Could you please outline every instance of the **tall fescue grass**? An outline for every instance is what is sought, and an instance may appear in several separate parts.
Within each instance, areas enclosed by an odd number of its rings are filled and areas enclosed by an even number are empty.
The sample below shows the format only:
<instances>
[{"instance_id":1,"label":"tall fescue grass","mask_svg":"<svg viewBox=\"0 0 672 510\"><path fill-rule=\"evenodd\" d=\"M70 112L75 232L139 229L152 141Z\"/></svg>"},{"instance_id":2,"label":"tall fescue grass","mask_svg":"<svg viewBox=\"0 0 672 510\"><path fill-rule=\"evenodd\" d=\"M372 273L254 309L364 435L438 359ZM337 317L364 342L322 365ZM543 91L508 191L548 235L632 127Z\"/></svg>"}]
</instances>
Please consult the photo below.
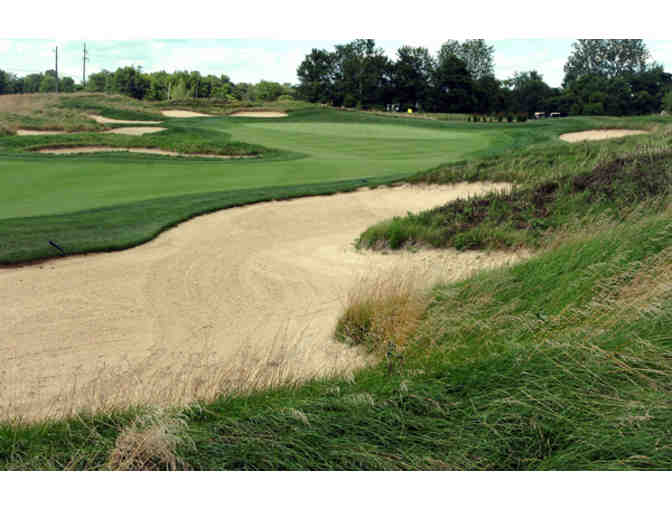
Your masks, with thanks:
<instances>
[{"instance_id":1,"label":"tall fescue grass","mask_svg":"<svg viewBox=\"0 0 672 510\"><path fill-rule=\"evenodd\" d=\"M349 344L365 346L368 350L376 352L395 352L404 348L420 323L430 298L427 288L429 284L421 275L402 269L400 269L389 274L381 274L362 278L347 295L345 309L338 321L335 332L336 338Z\"/></svg>"}]
</instances>

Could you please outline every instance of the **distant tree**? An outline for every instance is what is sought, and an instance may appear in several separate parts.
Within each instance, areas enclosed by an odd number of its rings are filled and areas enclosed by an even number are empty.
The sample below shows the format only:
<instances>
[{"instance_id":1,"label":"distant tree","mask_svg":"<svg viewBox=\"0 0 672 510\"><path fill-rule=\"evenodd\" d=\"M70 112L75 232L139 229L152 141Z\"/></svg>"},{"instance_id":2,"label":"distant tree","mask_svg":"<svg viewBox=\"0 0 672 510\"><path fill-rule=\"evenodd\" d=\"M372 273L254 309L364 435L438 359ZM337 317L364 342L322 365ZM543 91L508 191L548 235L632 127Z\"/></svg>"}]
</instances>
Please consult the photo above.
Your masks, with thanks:
<instances>
[{"instance_id":1,"label":"distant tree","mask_svg":"<svg viewBox=\"0 0 672 510\"><path fill-rule=\"evenodd\" d=\"M384 103L386 94L388 93L392 68L392 64L386 56L381 48L376 48L374 39L357 39L345 45L336 45L335 50L335 69L334 73L335 89L335 103L352 107L356 106L365 107Z\"/></svg>"},{"instance_id":2,"label":"distant tree","mask_svg":"<svg viewBox=\"0 0 672 510\"><path fill-rule=\"evenodd\" d=\"M280 83L262 80L257 84L255 86L257 99L264 101L274 101L283 94L284 90L283 86Z\"/></svg>"},{"instance_id":3,"label":"distant tree","mask_svg":"<svg viewBox=\"0 0 672 510\"><path fill-rule=\"evenodd\" d=\"M573 45L573 51L564 67L565 76L563 85L568 86L572 82L586 75L596 75L611 78L622 76L626 73L634 73L644 71L650 55L643 39L578 39Z\"/></svg>"},{"instance_id":4,"label":"distant tree","mask_svg":"<svg viewBox=\"0 0 672 510\"><path fill-rule=\"evenodd\" d=\"M672 114L672 89L665 94L663 98L662 103L663 110L664 110L669 113L667 114Z\"/></svg>"},{"instance_id":5,"label":"distant tree","mask_svg":"<svg viewBox=\"0 0 672 510\"><path fill-rule=\"evenodd\" d=\"M43 74L39 73L34 73L28 75L24 77L24 84L23 89L24 93L34 93L39 92L40 86L43 78Z\"/></svg>"},{"instance_id":6,"label":"distant tree","mask_svg":"<svg viewBox=\"0 0 672 510\"><path fill-rule=\"evenodd\" d=\"M512 90L513 108L520 112L524 112L530 115L537 111L542 111L546 102L553 94L552 88L543 81L543 76L535 70L527 72L515 72L513 78L506 81L508 85Z\"/></svg>"},{"instance_id":7,"label":"distant tree","mask_svg":"<svg viewBox=\"0 0 672 510\"><path fill-rule=\"evenodd\" d=\"M410 105L419 105L424 108L428 108L431 91L431 83L435 65L434 61L427 48L404 46L397 50L397 58L394 64L392 81L395 91L395 102Z\"/></svg>"},{"instance_id":8,"label":"distant tree","mask_svg":"<svg viewBox=\"0 0 672 510\"><path fill-rule=\"evenodd\" d=\"M39 87L39 92L44 93L51 92L55 92L57 88L57 80L54 75L47 72L42 78Z\"/></svg>"},{"instance_id":9,"label":"distant tree","mask_svg":"<svg viewBox=\"0 0 672 510\"><path fill-rule=\"evenodd\" d=\"M74 92L75 87L75 83L73 79L70 77L65 77L60 80L59 81L59 92L63 92L70 93Z\"/></svg>"},{"instance_id":10,"label":"distant tree","mask_svg":"<svg viewBox=\"0 0 672 510\"><path fill-rule=\"evenodd\" d=\"M312 49L311 53L307 55L297 69L297 75L299 82L297 90L299 97L311 102L316 102L325 103L332 100L334 92L335 55L324 50Z\"/></svg>"},{"instance_id":11,"label":"distant tree","mask_svg":"<svg viewBox=\"0 0 672 510\"><path fill-rule=\"evenodd\" d=\"M86 90L92 92L104 92L110 88L111 88L111 78L112 72L105 70L103 70L98 73L93 73L89 75L87 81L86 86Z\"/></svg>"},{"instance_id":12,"label":"distant tree","mask_svg":"<svg viewBox=\"0 0 672 510\"><path fill-rule=\"evenodd\" d=\"M11 93L10 90L10 74L0 69L0 94L7 94Z\"/></svg>"},{"instance_id":13,"label":"distant tree","mask_svg":"<svg viewBox=\"0 0 672 510\"><path fill-rule=\"evenodd\" d=\"M466 113L473 112L475 107L474 87L474 83L468 70L465 63L455 55L446 55L440 59L434 71L432 93L433 101L432 108L436 111L452 113Z\"/></svg>"},{"instance_id":14,"label":"distant tree","mask_svg":"<svg viewBox=\"0 0 672 510\"><path fill-rule=\"evenodd\" d=\"M111 77L111 91L117 93L129 96L138 99L143 99L150 88L150 82L147 76L143 75L140 68L135 68L131 66L127 66L116 70Z\"/></svg>"},{"instance_id":15,"label":"distant tree","mask_svg":"<svg viewBox=\"0 0 672 510\"><path fill-rule=\"evenodd\" d=\"M440 49L438 57L439 63L450 55L454 55L464 62L468 71L474 79L478 80L486 76L494 76L494 46L487 45L484 39L467 39L462 43L452 39L445 42Z\"/></svg>"}]
</instances>

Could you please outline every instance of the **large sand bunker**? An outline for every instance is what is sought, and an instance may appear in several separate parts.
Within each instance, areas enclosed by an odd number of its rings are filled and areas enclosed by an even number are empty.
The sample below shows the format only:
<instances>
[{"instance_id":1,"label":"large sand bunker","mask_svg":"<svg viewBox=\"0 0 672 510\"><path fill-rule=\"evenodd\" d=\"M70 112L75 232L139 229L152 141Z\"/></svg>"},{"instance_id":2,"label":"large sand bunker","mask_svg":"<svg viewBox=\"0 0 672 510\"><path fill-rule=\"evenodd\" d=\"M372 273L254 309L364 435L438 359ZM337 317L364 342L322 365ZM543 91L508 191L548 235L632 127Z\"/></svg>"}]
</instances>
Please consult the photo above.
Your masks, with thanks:
<instances>
[{"instance_id":1,"label":"large sand bunker","mask_svg":"<svg viewBox=\"0 0 672 510\"><path fill-rule=\"evenodd\" d=\"M429 208L470 194L506 188L502 185L464 184L451 186L381 188L337 195L249 205L198 217L164 233L151 242L127 251L65 258L22 267L0 269L0 414L33 417L64 413L72 407L151 402L178 403L240 386L349 370L364 363L364 355L331 339L334 327L347 294L362 276L403 270L424 273L423 278L458 279L477 269L518 261L522 255L444 250L386 254L355 251L352 242L367 226L392 216Z\"/></svg>"},{"instance_id":2,"label":"large sand bunker","mask_svg":"<svg viewBox=\"0 0 672 510\"><path fill-rule=\"evenodd\" d=\"M289 115L283 112L261 111L241 111L230 114L230 116L235 117L240 117L263 118L279 118L286 117Z\"/></svg>"},{"instance_id":3,"label":"large sand bunker","mask_svg":"<svg viewBox=\"0 0 672 510\"><path fill-rule=\"evenodd\" d=\"M101 116L100 115L88 114L88 117L93 119L97 121L95 122L106 124L110 123L121 124L139 124L154 125L159 124L163 121L143 121L127 120L123 120L113 119Z\"/></svg>"},{"instance_id":4,"label":"large sand bunker","mask_svg":"<svg viewBox=\"0 0 672 510\"><path fill-rule=\"evenodd\" d=\"M611 130L594 130L579 132L564 134L560 136L561 140L571 143L576 143L584 141L592 141L623 137L627 136L644 134L648 134L648 131L636 130L631 130L613 129Z\"/></svg>"},{"instance_id":5,"label":"large sand bunker","mask_svg":"<svg viewBox=\"0 0 672 510\"><path fill-rule=\"evenodd\" d=\"M84 147L50 148L40 149L38 152L46 154L83 154L107 152L123 152L138 153L162 155L188 157L196 157L226 159L255 158L258 156L250 155L223 155L203 154L199 153L193 154L180 153L152 148L131 148L117 147L95 146L82 146Z\"/></svg>"},{"instance_id":6,"label":"large sand bunker","mask_svg":"<svg viewBox=\"0 0 672 510\"><path fill-rule=\"evenodd\" d=\"M210 117L211 115L191 111L183 110L162 110L161 112L164 116L174 118L185 118L206 117Z\"/></svg>"}]
</instances>

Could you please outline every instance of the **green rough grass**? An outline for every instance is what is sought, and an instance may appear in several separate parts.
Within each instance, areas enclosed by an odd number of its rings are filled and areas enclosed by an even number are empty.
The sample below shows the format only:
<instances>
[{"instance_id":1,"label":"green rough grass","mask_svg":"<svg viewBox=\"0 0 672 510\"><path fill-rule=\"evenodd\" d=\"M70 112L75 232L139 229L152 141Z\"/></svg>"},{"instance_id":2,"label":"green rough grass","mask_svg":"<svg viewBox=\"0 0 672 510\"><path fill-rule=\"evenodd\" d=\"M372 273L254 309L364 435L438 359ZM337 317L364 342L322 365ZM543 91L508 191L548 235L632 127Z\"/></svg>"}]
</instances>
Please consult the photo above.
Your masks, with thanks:
<instances>
[{"instance_id":1,"label":"green rough grass","mask_svg":"<svg viewBox=\"0 0 672 510\"><path fill-rule=\"evenodd\" d=\"M557 233L530 259L518 265L480 273L464 281L434 287L431 301L405 348L348 378L336 377L229 396L170 411L166 423L179 422L171 456L149 456L153 469L268 470L672 470L672 290L672 204L669 197L665 159L652 158L653 171L637 182L628 155L639 141L569 147L553 141L544 125L515 127L473 156L481 159L462 165L441 165L439 179L464 179L457 169L467 168L474 180L492 180L498 166L492 160L509 161L498 150L535 142L538 147L524 150L525 166L512 163L505 171L528 190L553 177L570 191L578 178L590 195L592 169L623 157L622 173L616 172L608 183L643 197L638 207L612 214L602 212ZM35 424L8 422L0 425L0 470L110 469L121 439L146 416L163 416L152 410L133 408ZM138 210L161 215L155 222L156 230L177 219L173 213L219 208L242 197L222 191L178 199L172 197L137 203ZM76 221L76 215L100 214L82 222L73 232L104 220L99 229L122 228L128 220L102 209L63 214L68 221ZM298 140L304 154L326 154L327 147L290 127L283 133ZM358 123L358 114L317 114L314 122L328 122L332 137L339 133L334 123ZM25 222L15 232L28 232L58 215L48 214L42 217L2 220ZM261 190L255 199L265 200L275 193L302 194L320 190L287 186L286 190ZM598 121L581 119L548 126L552 133ZM258 127L260 140L282 140L282 130ZM653 182L652 193L631 184ZM241 131L253 132L253 123L240 122ZM647 119L624 119L628 128ZM333 183L324 182L322 192L333 191ZM328 158L311 160L331 168ZM355 179L341 184L346 189L357 184ZM172 213L160 200L171 200ZM21 161L5 156L2 162Z\"/></svg>"},{"instance_id":2,"label":"green rough grass","mask_svg":"<svg viewBox=\"0 0 672 510\"><path fill-rule=\"evenodd\" d=\"M459 249L507 249L521 247L537 247L556 230L606 214L616 218L625 216L634 207L653 198L667 198L672 182L672 139L666 131L659 130L657 135L638 137L639 143L623 139L605 144L585 144L570 147L554 146L534 151L527 149L521 154L512 154L483 162L451 167L459 177L449 174L448 167L424 174L425 182L439 182L453 178L460 180L468 175L471 180L495 174L494 180L510 179L522 184L510 192L492 193L486 196L460 200L421 213L390 219L371 227L359 237L359 247L382 249L397 249L410 246L425 245L437 248L452 247Z\"/></svg>"},{"instance_id":3,"label":"green rough grass","mask_svg":"<svg viewBox=\"0 0 672 510\"><path fill-rule=\"evenodd\" d=\"M565 239L562 245L516 267L485 272L467 281L435 288L434 301L413 345L400 359L363 370L352 379L335 378L225 398L179 411L187 426L183 433L187 439L176 453L189 469L226 470L667 470L672 468L672 410L669 399L672 377L670 284L672 276L671 209L654 215L643 215L619 226L602 224ZM4 469L105 469L117 437L144 410L130 410L34 425L6 425L0 428L0 466Z\"/></svg>"}]
</instances>

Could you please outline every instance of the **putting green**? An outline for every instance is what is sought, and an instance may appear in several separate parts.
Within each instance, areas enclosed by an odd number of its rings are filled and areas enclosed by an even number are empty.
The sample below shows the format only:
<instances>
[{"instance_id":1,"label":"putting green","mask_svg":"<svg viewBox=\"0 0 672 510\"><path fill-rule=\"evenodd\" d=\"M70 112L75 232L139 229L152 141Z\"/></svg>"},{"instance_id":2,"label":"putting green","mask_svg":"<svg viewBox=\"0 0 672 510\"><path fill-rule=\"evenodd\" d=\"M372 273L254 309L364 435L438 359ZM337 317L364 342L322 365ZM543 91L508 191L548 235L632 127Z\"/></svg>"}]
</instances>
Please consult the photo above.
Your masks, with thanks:
<instances>
[{"instance_id":1,"label":"putting green","mask_svg":"<svg viewBox=\"0 0 672 510\"><path fill-rule=\"evenodd\" d=\"M256 144L293 153L267 160L204 161L200 160L174 160L158 157L142 157L132 154L104 154L92 156L46 156L0 157L0 218L23 217L65 213L139 201L154 198L217 191L338 181L348 179L409 174L447 162L462 159L475 152L485 150L496 138L499 143L504 135L500 131L467 129L454 124L441 123L441 128L429 128L422 122L400 125L394 122L332 122L322 113L316 119L305 113L298 119L251 121L247 119L213 118L184 121L168 121L165 125L194 126L231 135L232 140ZM335 111L333 119L341 120L343 114Z\"/></svg>"}]
</instances>

